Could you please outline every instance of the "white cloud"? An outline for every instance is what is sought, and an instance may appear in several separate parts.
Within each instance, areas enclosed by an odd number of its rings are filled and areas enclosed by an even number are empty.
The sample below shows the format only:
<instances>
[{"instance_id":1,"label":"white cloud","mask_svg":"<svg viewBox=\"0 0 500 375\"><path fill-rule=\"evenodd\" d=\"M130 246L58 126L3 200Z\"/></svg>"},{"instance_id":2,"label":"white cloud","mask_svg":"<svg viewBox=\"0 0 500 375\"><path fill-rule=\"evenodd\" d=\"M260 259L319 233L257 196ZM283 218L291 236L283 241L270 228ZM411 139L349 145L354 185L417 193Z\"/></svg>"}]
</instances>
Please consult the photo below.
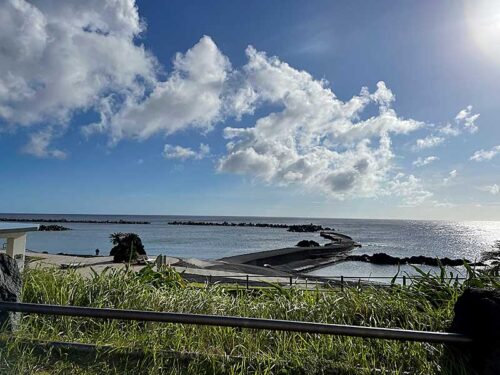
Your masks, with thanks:
<instances>
[{"instance_id":1,"label":"white cloud","mask_svg":"<svg viewBox=\"0 0 500 375\"><path fill-rule=\"evenodd\" d=\"M172 72L159 81L157 60L140 44L138 37L145 29L134 0L38 1L11 0L0 3L0 124L13 129L19 126L37 126L23 151L38 157L65 158L67 153L50 145L66 128L75 113L94 111L100 115L100 121L85 127L85 133L103 132L113 144L124 138L145 139L155 134L169 135L192 127L206 133L217 123L233 118L237 121L259 109L272 108L271 112L261 116L249 127L226 127L227 153L218 162L218 171L246 174L267 182L281 185L296 184L307 189L320 190L339 199L350 197L370 197L393 194L413 203L425 200L429 195L418 177L395 175L391 137L396 134L408 134L425 126L422 122L400 117L392 107L396 95L381 81L373 93L365 87L349 100L339 100L324 80L314 79L309 73L295 69L284 62L248 46L247 51L248 62L241 70L235 70L210 37L204 36L189 51L175 55ZM464 131L475 133L477 116L469 106L457 114L454 125L448 124L416 142L417 149L433 147ZM209 155L209 147L201 144L199 150L166 144L163 155L170 159L198 159ZM435 161L437 157L418 158L413 165L425 165ZM367 115L374 106L377 114Z\"/></svg>"},{"instance_id":2,"label":"white cloud","mask_svg":"<svg viewBox=\"0 0 500 375\"><path fill-rule=\"evenodd\" d=\"M248 62L242 70L246 78L246 89L251 100L244 108L267 103L283 108L257 119L253 126L244 128L226 127L223 135L228 139L227 154L219 160L218 171L250 175L267 182L282 185L297 184L308 189L319 190L340 199L352 196L371 197L387 193L389 176L392 166L391 134L407 134L421 127L423 123L410 119L401 119L391 107L395 97L382 81L377 84L377 90L371 94L366 87L356 96L347 101L342 101L326 86L327 82L316 80L306 72L297 70L275 57L269 57L249 46L247 50ZM368 105L378 105L378 114L361 121L360 116Z\"/></svg>"},{"instance_id":3,"label":"white cloud","mask_svg":"<svg viewBox=\"0 0 500 375\"><path fill-rule=\"evenodd\" d=\"M455 126L454 126L449 123L446 124L446 125L439 128L438 127L438 132L443 135L447 137L453 136L457 136L461 134L462 133L460 129Z\"/></svg>"},{"instance_id":4,"label":"white cloud","mask_svg":"<svg viewBox=\"0 0 500 375\"><path fill-rule=\"evenodd\" d=\"M458 113L455 118L456 123L460 125L467 131L470 133L474 133L478 131L478 127L475 123L475 122L480 116L480 114L472 114L472 108L474 108L470 105Z\"/></svg>"},{"instance_id":5,"label":"white cloud","mask_svg":"<svg viewBox=\"0 0 500 375\"><path fill-rule=\"evenodd\" d=\"M179 159L183 160L190 159L194 159L198 160L205 157L210 154L210 149L208 145L201 143L198 152L190 148L187 148L176 145L165 144L164 148L163 155L165 159Z\"/></svg>"},{"instance_id":6,"label":"white cloud","mask_svg":"<svg viewBox=\"0 0 500 375\"><path fill-rule=\"evenodd\" d=\"M437 136L432 136L432 135L426 137L422 139L417 139L414 149L420 150L423 149L432 148L444 142L445 138Z\"/></svg>"},{"instance_id":7,"label":"white cloud","mask_svg":"<svg viewBox=\"0 0 500 375\"><path fill-rule=\"evenodd\" d=\"M422 204L428 199L434 195L425 189L420 179L419 179L413 175L409 175L407 178L403 173L398 173L393 180L389 182L389 187L388 192L395 195L403 198L403 202L402 206L410 207L417 206Z\"/></svg>"},{"instance_id":8,"label":"white cloud","mask_svg":"<svg viewBox=\"0 0 500 375\"><path fill-rule=\"evenodd\" d=\"M192 127L208 130L222 117L223 100L222 96L224 85L230 71L230 62L219 50L210 37L204 36L201 40L184 54L178 53L173 62L174 68L167 80L163 82L157 82L153 90L147 97L138 99L134 98L128 100L116 111L106 105L101 111L101 121L87 128L88 133L97 130L110 132L113 143L124 137L145 139L158 132L168 135Z\"/></svg>"},{"instance_id":9,"label":"white cloud","mask_svg":"<svg viewBox=\"0 0 500 375\"><path fill-rule=\"evenodd\" d=\"M423 157L418 157L412 164L417 167L420 167L431 164L432 163L435 161L439 160L439 158L435 156L427 156L429 157L421 158Z\"/></svg>"},{"instance_id":10,"label":"white cloud","mask_svg":"<svg viewBox=\"0 0 500 375\"><path fill-rule=\"evenodd\" d=\"M443 143L447 138L461 135L464 131L472 134L478 131L478 127L475 122L481 116L478 114L472 114L472 105L469 105L455 116L455 124L447 123L446 125L437 127L433 133L424 138L418 139L413 147L414 151L435 147Z\"/></svg>"},{"instance_id":11,"label":"white cloud","mask_svg":"<svg viewBox=\"0 0 500 375\"><path fill-rule=\"evenodd\" d=\"M493 159L496 155L500 153L500 145L498 145L489 150L480 149L482 150L480 150L475 152L470 158L470 160L479 161L477 162L482 161L489 160Z\"/></svg>"},{"instance_id":12,"label":"white cloud","mask_svg":"<svg viewBox=\"0 0 500 375\"><path fill-rule=\"evenodd\" d=\"M75 0L61 2L45 1L29 2L22 0L11 0L0 3L0 91L0 121L8 126L42 124L59 124L68 122L74 112L100 107L112 97L128 97L142 94L147 84L154 81L156 60L134 41L144 28L133 0L91 0L83 2Z\"/></svg>"},{"instance_id":13,"label":"white cloud","mask_svg":"<svg viewBox=\"0 0 500 375\"><path fill-rule=\"evenodd\" d=\"M21 149L24 153L32 155L39 158L49 158L64 159L68 156L65 152L55 148L51 148L50 144L52 140L56 135L53 128L47 127L39 131L35 132L30 135L30 141Z\"/></svg>"},{"instance_id":14,"label":"white cloud","mask_svg":"<svg viewBox=\"0 0 500 375\"><path fill-rule=\"evenodd\" d=\"M455 179L458 175L458 171L457 170L453 170L449 172L448 176L443 179L443 183L444 185L448 184L451 180Z\"/></svg>"},{"instance_id":15,"label":"white cloud","mask_svg":"<svg viewBox=\"0 0 500 375\"><path fill-rule=\"evenodd\" d=\"M500 193L500 185L496 184L492 184L494 185L488 185L481 188L480 189L487 192L492 193L490 194L496 195Z\"/></svg>"}]
</instances>

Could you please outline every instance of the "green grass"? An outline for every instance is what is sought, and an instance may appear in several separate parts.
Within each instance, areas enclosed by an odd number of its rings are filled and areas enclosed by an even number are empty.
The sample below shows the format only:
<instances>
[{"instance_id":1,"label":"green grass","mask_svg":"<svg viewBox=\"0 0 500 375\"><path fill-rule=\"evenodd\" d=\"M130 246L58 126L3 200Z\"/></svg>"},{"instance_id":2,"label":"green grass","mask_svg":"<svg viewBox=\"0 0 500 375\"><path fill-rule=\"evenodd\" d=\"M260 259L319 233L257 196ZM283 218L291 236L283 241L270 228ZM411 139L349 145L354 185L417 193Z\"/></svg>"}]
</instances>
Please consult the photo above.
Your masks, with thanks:
<instances>
[{"instance_id":1,"label":"green grass","mask_svg":"<svg viewBox=\"0 0 500 375\"><path fill-rule=\"evenodd\" d=\"M419 343L230 328L34 315L23 315L15 339L10 339L0 350L0 374L166 374L170 373L289 374L339 373L344 374L382 373L401 374L468 374L467 359L438 344ZM426 276L406 289L395 285L391 288L370 287L318 290L285 289L277 286L252 290L236 289L231 285L217 285L202 287L184 282L179 274L169 268L160 273L147 269L139 273L123 270L111 270L85 278L76 272L51 269L28 269L24 275L23 302L37 303L240 316L420 330L445 331L453 318L453 306L464 286L447 280L446 275ZM21 339L32 339L77 342L114 346L116 350L91 353L42 349ZM466 285L479 284L498 287L492 279L480 279L473 273Z\"/></svg>"}]
</instances>

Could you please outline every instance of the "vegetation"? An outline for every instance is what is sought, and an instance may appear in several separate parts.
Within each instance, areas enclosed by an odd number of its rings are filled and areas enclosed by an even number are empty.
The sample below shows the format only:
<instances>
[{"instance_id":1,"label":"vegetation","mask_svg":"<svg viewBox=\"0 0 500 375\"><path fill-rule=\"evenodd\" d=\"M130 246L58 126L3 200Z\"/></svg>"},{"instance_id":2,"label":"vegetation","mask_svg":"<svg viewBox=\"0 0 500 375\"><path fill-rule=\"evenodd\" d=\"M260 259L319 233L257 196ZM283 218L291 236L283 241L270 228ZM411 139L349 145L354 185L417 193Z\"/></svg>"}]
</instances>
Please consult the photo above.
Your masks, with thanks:
<instances>
[{"instance_id":1,"label":"vegetation","mask_svg":"<svg viewBox=\"0 0 500 375\"><path fill-rule=\"evenodd\" d=\"M114 257L113 262L127 262L129 263L137 260L139 255L146 255L144 247L140 238L137 234L133 233L124 233L118 232L110 235L110 239L114 246L110 252L110 256Z\"/></svg>"},{"instance_id":2,"label":"vegetation","mask_svg":"<svg viewBox=\"0 0 500 375\"><path fill-rule=\"evenodd\" d=\"M438 344L395 341L230 328L48 316L24 315L15 339L7 339L7 345L0 346L0 374L163 374L167 373L292 374L336 373L343 374L385 373L398 374L468 374L467 359ZM78 272L49 269L28 269L25 273L23 296L24 302L100 307L255 317L438 331L446 330L453 318L453 305L464 288L471 285L500 287L498 283L488 275L479 274L470 268L470 278L462 285L444 272L439 275L424 274L407 287L395 285L389 288L370 286L306 290L296 288L286 289L279 286L247 290L233 285L215 285L187 284L177 272L169 268L157 272L148 267L137 273L127 269L110 269L90 277L81 276ZM33 339L110 345L115 349L86 353L57 349L41 350L22 339Z\"/></svg>"}]
</instances>

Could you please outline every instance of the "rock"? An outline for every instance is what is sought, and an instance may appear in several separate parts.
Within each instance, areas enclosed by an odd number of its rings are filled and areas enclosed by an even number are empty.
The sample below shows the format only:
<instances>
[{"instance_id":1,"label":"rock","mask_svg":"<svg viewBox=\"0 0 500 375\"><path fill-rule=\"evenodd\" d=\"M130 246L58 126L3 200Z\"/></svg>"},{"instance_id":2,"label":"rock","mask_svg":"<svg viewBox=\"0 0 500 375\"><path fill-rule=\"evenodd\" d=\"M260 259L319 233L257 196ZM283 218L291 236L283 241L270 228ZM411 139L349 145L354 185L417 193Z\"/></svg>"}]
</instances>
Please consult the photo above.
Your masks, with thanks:
<instances>
[{"instance_id":1,"label":"rock","mask_svg":"<svg viewBox=\"0 0 500 375\"><path fill-rule=\"evenodd\" d=\"M454 307L455 315L449 331L460 333L468 336L474 339L474 344L462 347L463 353L470 353L471 357L471 366L481 375L487 375L500 374L500 290L489 290L483 289L471 288L465 290L462 295L458 299Z\"/></svg>"},{"instance_id":2,"label":"rock","mask_svg":"<svg viewBox=\"0 0 500 375\"><path fill-rule=\"evenodd\" d=\"M15 260L6 254L0 254L0 301L11 302L19 302L22 285L22 280L21 275ZM8 312L0 310L0 327L4 327L9 330L14 330L17 325L18 317L17 313Z\"/></svg>"},{"instance_id":3,"label":"rock","mask_svg":"<svg viewBox=\"0 0 500 375\"><path fill-rule=\"evenodd\" d=\"M41 231L66 231L71 229L63 226L52 224L54 225L40 225L38 230Z\"/></svg>"},{"instance_id":4,"label":"rock","mask_svg":"<svg viewBox=\"0 0 500 375\"><path fill-rule=\"evenodd\" d=\"M315 225L311 223L312 224L294 225L290 225L288 229L289 232L317 232L325 229L320 225Z\"/></svg>"},{"instance_id":5,"label":"rock","mask_svg":"<svg viewBox=\"0 0 500 375\"><path fill-rule=\"evenodd\" d=\"M463 259L438 258L434 258L420 255L421 256L414 256L401 258L391 256L385 253L376 253L371 256L366 254L360 255L352 255L345 258L348 261L359 261L382 265L414 264L422 265L437 266L441 265L444 266L460 266L464 264L464 260ZM483 263L473 263L465 259L465 261L471 265L483 266Z\"/></svg>"},{"instance_id":6,"label":"rock","mask_svg":"<svg viewBox=\"0 0 500 375\"><path fill-rule=\"evenodd\" d=\"M301 240L295 245L298 247L319 247L320 245L316 241L310 240Z\"/></svg>"},{"instance_id":7,"label":"rock","mask_svg":"<svg viewBox=\"0 0 500 375\"><path fill-rule=\"evenodd\" d=\"M398 264L401 260L399 258L393 257L387 254L383 253L377 253L371 256L371 263L377 264L394 265Z\"/></svg>"}]
</instances>

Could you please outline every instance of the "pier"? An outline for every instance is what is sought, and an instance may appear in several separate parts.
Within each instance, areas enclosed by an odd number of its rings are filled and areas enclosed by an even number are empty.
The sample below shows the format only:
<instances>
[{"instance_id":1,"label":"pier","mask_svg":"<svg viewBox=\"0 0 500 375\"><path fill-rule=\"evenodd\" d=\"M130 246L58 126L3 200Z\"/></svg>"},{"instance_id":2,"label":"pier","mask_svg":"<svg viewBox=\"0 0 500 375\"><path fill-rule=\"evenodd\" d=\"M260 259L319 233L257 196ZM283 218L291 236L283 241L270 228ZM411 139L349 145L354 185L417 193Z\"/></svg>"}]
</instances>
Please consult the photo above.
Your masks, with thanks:
<instances>
[{"instance_id":1,"label":"pier","mask_svg":"<svg viewBox=\"0 0 500 375\"><path fill-rule=\"evenodd\" d=\"M350 237L336 232L330 231L328 232L322 232L322 236L333 241L332 243L323 246L305 247L291 247L257 252L222 258L218 260L228 263L242 264L263 267L288 272L306 272L312 269L329 264L345 257L346 254L354 248L361 246Z\"/></svg>"}]
</instances>

